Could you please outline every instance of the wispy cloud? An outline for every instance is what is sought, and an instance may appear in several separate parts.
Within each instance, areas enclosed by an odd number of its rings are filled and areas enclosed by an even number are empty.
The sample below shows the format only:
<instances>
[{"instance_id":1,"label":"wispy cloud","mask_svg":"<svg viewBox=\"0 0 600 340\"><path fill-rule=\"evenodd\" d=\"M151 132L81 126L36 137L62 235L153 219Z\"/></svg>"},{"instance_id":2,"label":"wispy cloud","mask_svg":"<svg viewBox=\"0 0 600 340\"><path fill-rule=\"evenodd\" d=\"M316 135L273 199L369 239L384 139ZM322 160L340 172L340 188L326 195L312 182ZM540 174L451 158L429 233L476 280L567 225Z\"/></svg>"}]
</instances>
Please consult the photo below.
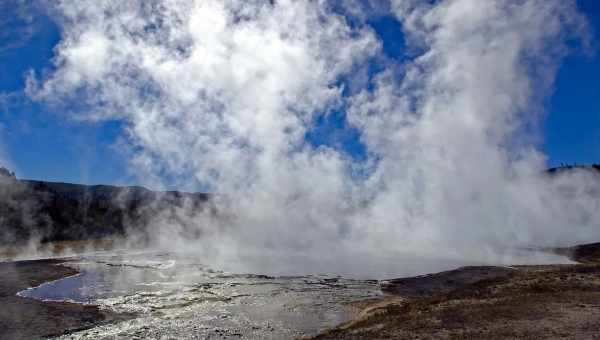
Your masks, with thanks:
<instances>
[{"instance_id":1,"label":"wispy cloud","mask_svg":"<svg viewBox=\"0 0 600 340\"><path fill-rule=\"evenodd\" d=\"M5 53L8 51L19 48L27 44L34 35L41 27L39 20L40 8L38 1L12 0L8 0L0 3L0 12L3 16L0 16L0 53Z\"/></svg>"}]
</instances>

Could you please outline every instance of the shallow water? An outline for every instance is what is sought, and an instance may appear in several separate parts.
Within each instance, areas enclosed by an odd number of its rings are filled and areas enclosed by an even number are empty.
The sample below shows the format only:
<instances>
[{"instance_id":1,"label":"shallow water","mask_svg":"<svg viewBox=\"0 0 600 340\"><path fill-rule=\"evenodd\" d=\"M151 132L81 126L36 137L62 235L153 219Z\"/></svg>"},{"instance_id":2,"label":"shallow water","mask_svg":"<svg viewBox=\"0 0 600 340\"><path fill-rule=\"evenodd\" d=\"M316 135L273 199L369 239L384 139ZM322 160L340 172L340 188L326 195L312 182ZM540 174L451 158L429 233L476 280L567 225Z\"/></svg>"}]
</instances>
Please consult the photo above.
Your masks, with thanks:
<instances>
[{"instance_id":1,"label":"shallow water","mask_svg":"<svg viewBox=\"0 0 600 340\"><path fill-rule=\"evenodd\" d=\"M48 283L20 292L20 296L44 300L69 301L94 304L119 312L136 313L135 319L97 327L61 337L65 339L228 339L285 339L314 334L350 319L349 302L383 295L376 280L353 279L329 275L272 276L240 273L242 266L230 273L209 266L194 256L175 253L116 251L80 256L66 264L78 268L80 274ZM355 264L354 268L369 268L375 273L386 273L392 277L407 276L455 268L463 265L478 264L444 259L402 258L402 264L396 260ZM512 252L509 263L563 263L569 261L562 257L528 251ZM323 268L334 268L325 262Z\"/></svg>"},{"instance_id":2,"label":"shallow water","mask_svg":"<svg viewBox=\"0 0 600 340\"><path fill-rule=\"evenodd\" d=\"M313 334L325 328L334 326L350 318L347 302L382 295L376 281L346 279L339 277L316 276L276 277L261 275L228 273L210 268L192 258L167 253L126 254L87 256L67 264L79 269L81 274L48 283L19 293L21 296L45 300L66 300L83 303L91 303L120 312L135 312L138 318L114 324L102 326L61 337L71 339L121 339L138 338L142 339L241 338L281 339Z\"/></svg>"}]
</instances>

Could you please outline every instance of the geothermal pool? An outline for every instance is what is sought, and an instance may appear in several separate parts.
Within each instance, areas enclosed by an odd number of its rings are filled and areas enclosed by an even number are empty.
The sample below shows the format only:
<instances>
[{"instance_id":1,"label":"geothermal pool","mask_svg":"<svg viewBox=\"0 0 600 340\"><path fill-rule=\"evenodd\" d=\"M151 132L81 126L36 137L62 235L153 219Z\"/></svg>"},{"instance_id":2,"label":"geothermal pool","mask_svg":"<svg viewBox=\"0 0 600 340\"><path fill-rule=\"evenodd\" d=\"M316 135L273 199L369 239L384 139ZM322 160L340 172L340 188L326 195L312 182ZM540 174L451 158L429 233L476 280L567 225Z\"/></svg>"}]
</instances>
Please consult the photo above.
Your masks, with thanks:
<instances>
[{"instance_id":1,"label":"geothermal pool","mask_svg":"<svg viewBox=\"0 0 600 340\"><path fill-rule=\"evenodd\" d=\"M17 295L36 299L93 304L117 312L135 313L135 317L126 321L103 325L62 336L58 339L263 339L289 339L313 334L351 319L348 302L382 296L378 281L322 274L293 276L277 275L270 276L253 273L246 274L238 267L229 272L213 267L191 255L169 252L149 252L113 251L106 253L95 253L71 258L64 264L79 269L79 274L22 291ZM390 261L355 263L355 267L371 269L375 273L383 273L387 270L397 270L388 277L406 276L456 268L463 265L480 264L450 260L415 258L403 258L401 264L397 258ZM513 264L540 263L569 263L564 257L529 251L509 257Z\"/></svg>"},{"instance_id":2,"label":"geothermal pool","mask_svg":"<svg viewBox=\"0 0 600 340\"><path fill-rule=\"evenodd\" d=\"M347 303L359 299L376 297L382 295L375 280L358 280L322 275L292 276L270 276L250 274L233 274L211 268L193 258L171 253L124 254L82 256L67 264L78 269L80 274L51 282L20 292L20 296L45 300L69 301L94 304L119 312L134 312L137 316L133 319L114 324L104 325L60 337L60 339L166 339L231 338L282 339L314 334L349 319L350 315Z\"/></svg>"}]
</instances>

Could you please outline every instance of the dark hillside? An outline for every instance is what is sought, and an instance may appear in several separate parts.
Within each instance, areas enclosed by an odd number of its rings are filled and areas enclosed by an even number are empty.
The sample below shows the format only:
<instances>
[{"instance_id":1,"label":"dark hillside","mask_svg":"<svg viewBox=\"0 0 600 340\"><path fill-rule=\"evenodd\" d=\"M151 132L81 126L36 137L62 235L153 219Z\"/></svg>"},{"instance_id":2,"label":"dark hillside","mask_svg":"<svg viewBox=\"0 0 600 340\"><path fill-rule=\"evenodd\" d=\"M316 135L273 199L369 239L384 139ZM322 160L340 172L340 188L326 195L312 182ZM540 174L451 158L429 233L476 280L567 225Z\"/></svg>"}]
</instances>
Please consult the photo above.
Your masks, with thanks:
<instances>
[{"instance_id":1,"label":"dark hillside","mask_svg":"<svg viewBox=\"0 0 600 340\"><path fill-rule=\"evenodd\" d=\"M187 228L192 218L188 218L207 209L215 210L207 203L211 195L202 193L188 193L173 191L157 192L138 186L122 187L106 185L85 185L17 179L13 173L0 166L0 245L18 245L33 239L38 239L43 242L54 241L71 241L97 239L109 236L124 235L130 232L143 232L152 219L158 216L170 224L181 226L178 231L189 232L192 237L196 236L198 228ZM600 174L600 165L595 164L588 166L577 166L569 165L548 169L547 172L551 177L576 171L589 171Z\"/></svg>"},{"instance_id":2,"label":"dark hillside","mask_svg":"<svg viewBox=\"0 0 600 340\"><path fill-rule=\"evenodd\" d=\"M547 170L548 174L557 174L566 173L570 171L577 170L584 170L600 174L600 164L593 164L591 165L563 165L558 167L554 167Z\"/></svg>"},{"instance_id":3,"label":"dark hillside","mask_svg":"<svg viewBox=\"0 0 600 340\"><path fill-rule=\"evenodd\" d=\"M43 241L84 240L116 235L122 235L134 231L143 231L151 218L160 214L166 218L177 218L175 210L185 207L186 211L199 212L206 208L209 195L200 193L185 193L173 191L157 192L141 187L122 187L102 185L89 186L85 185L25 180L19 180L11 173L5 170L0 173L0 244L16 244L23 243L33 238L37 238Z\"/></svg>"}]
</instances>

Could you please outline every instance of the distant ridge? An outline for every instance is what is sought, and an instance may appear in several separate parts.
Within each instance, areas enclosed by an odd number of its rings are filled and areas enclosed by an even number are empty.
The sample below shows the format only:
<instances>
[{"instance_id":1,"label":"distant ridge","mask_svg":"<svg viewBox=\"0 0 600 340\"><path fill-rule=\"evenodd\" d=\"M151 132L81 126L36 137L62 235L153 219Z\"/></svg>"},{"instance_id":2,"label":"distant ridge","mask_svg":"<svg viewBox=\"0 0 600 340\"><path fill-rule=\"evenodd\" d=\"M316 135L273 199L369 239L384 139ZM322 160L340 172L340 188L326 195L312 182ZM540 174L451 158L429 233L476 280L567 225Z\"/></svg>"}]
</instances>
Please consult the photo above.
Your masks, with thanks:
<instances>
[{"instance_id":1,"label":"distant ridge","mask_svg":"<svg viewBox=\"0 0 600 340\"><path fill-rule=\"evenodd\" d=\"M566 172L564 171L582 170L586 170L590 171L599 172L600 174L600 164L584 165L569 165L565 164L557 167L548 168L547 172L552 174L557 173Z\"/></svg>"},{"instance_id":2,"label":"distant ridge","mask_svg":"<svg viewBox=\"0 0 600 340\"><path fill-rule=\"evenodd\" d=\"M11 171L0 167L0 245L17 245L36 238L42 242L55 241L95 239L110 236L119 236L134 232L141 233L156 215L168 221L179 222L176 210L185 206L187 212L201 212L208 207L209 194L201 193L189 193L174 191L154 191L138 186L121 187L108 185L87 185L29 180L19 180Z\"/></svg>"},{"instance_id":3,"label":"distant ridge","mask_svg":"<svg viewBox=\"0 0 600 340\"><path fill-rule=\"evenodd\" d=\"M188 232L195 238L199 229L188 225L195 215L210 209L211 214L216 214L215 207L209 203L212 194L171 191L153 191L140 186L87 185L31 180L20 180L8 169L0 166L0 245L19 245L34 239L44 242L90 240L113 236L124 236L128 234L144 235L148 227L158 215L165 224L173 224L179 226L178 232ZM564 165L548 169L546 173L553 175L579 170L591 171L600 174L600 163L591 165ZM182 220L181 212L187 215Z\"/></svg>"}]
</instances>

